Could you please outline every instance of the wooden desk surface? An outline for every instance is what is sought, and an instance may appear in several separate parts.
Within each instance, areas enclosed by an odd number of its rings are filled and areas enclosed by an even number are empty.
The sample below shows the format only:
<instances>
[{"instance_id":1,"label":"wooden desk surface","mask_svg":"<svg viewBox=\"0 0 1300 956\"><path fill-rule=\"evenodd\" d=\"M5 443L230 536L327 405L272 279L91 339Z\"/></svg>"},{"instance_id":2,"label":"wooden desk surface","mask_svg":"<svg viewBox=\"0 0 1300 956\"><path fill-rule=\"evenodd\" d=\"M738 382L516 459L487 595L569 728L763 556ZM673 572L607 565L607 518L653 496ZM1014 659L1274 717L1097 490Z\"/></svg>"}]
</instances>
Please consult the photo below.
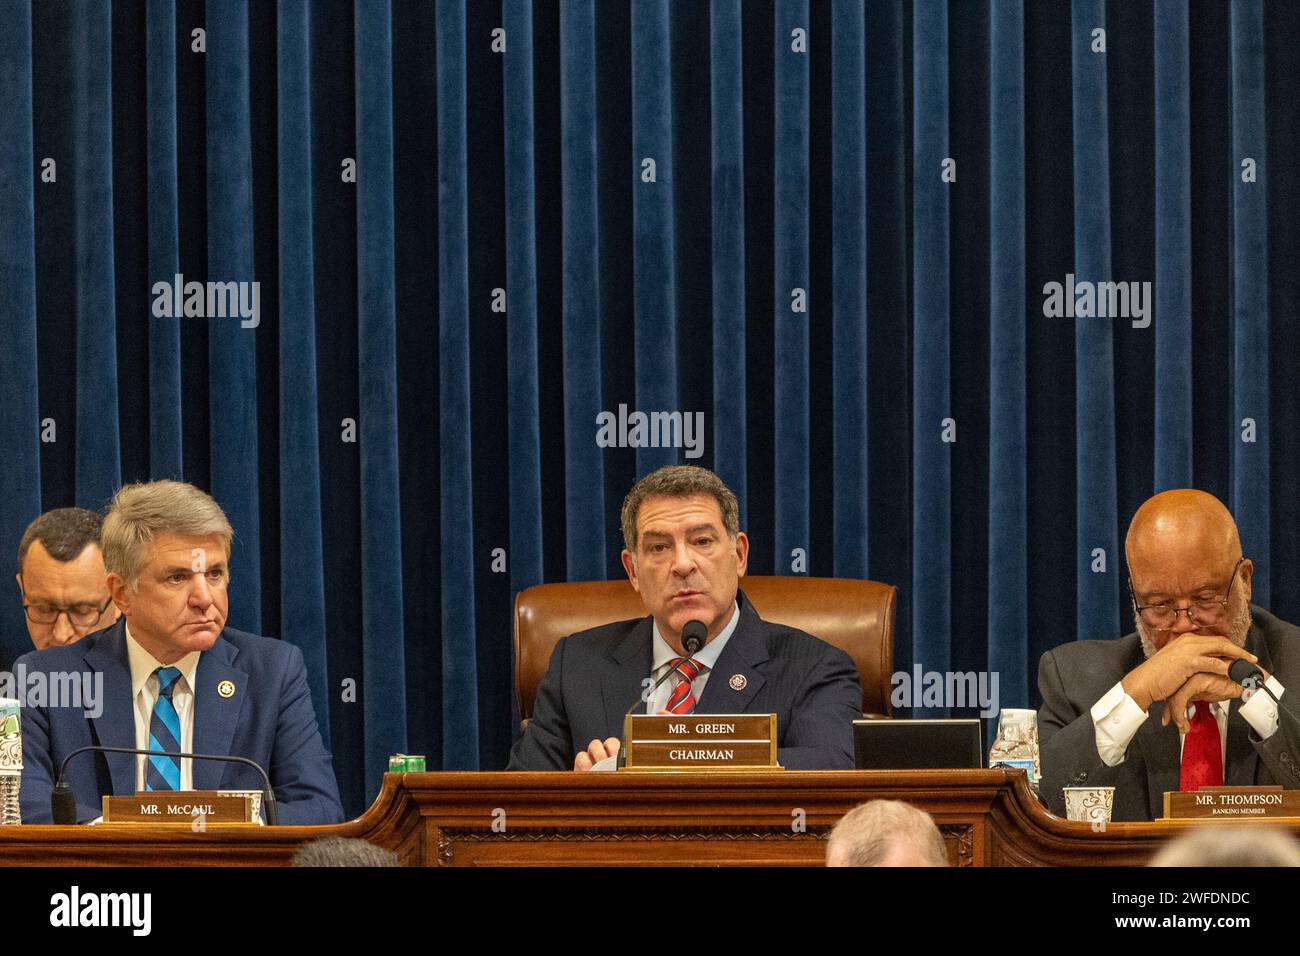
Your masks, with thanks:
<instances>
[{"instance_id":1,"label":"wooden desk surface","mask_svg":"<svg viewBox=\"0 0 1300 956\"><path fill-rule=\"evenodd\" d=\"M335 827L214 828L205 832L149 825L0 827L0 865L143 866L166 865L286 865L301 843L322 836L361 837L395 851L407 865L821 865L825 838L835 820L855 805L873 798L903 799L930 812L940 826L956 865L1142 865L1161 843L1190 823L1111 824L1102 832L1049 815L1028 789L1022 772L998 769L971 771L850 771L746 773L616 774L461 772L386 775L380 795L360 818Z\"/></svg>"}]
</instances>

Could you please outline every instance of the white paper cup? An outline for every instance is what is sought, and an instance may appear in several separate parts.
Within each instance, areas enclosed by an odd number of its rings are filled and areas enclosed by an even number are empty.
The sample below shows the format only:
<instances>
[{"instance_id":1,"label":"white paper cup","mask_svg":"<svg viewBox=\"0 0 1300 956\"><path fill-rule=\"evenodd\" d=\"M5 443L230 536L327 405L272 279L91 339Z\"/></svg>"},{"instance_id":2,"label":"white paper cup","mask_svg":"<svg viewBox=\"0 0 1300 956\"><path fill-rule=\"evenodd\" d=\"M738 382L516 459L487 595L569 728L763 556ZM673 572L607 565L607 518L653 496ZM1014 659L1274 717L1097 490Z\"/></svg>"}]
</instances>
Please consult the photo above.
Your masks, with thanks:
<instances>
[{"instance_id":1,"label":"white paper cup","mask_svg":"<svg viewBox=\"0 0 1300 956\"><path fill-rule=\"evenodd\" d=\"M1067 820L1096 824L1110 822L1111 818L1115 787L1065 787L1064 791L1066 806Z\"/></svg>"},{"instance_id":2,"label":"white paper cup","mask_svg":"<svg viewBox=\"0 0 1300 956\"><path fill-rule=\"evenodd\" d=\"M22 755L20 725L20 702L14 699L0 698L0 771L9 771L18 772L22 770Z\"/></svg>"}]
</instances>

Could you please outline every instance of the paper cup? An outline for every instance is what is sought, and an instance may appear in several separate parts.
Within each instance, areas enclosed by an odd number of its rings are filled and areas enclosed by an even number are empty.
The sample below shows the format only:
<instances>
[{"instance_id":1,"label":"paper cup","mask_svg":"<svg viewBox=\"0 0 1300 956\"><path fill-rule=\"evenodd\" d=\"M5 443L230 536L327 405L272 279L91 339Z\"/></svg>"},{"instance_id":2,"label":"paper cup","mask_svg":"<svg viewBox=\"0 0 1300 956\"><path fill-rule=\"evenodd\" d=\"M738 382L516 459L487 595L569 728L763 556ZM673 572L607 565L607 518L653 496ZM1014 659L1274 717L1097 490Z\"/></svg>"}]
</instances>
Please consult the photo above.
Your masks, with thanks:
<instances>
[{"instance_id":1,"label":"paper cup","mask_svg":"<svg viewBox=\"0 0 1300 956\"><path fill-rule=\"evenodd\" d=\"M1064 791L1066 806L1067 820L1094 824L1110 822L1115 789L1114 787L1065 787Z\"/></svg>"}]
</instances>

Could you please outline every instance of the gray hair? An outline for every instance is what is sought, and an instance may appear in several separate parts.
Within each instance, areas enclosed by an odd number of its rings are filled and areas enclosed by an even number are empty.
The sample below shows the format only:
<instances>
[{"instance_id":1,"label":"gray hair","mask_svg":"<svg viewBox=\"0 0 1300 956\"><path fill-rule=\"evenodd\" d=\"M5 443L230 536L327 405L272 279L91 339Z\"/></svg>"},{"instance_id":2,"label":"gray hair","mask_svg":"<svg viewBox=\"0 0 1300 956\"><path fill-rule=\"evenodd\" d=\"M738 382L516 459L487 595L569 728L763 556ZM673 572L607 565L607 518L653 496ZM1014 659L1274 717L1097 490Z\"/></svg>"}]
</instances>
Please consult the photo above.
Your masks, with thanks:
<instances>
[{"instance_id":1,"label":"gray hair","mask_svg":"<svg viewBox=\"0 0 1300 956\"><path fill-rule=\"evenodd\" d=\"M123 486L114 497L103 525L102 548L106 571L119 576L134 590L141 570L148 560L153 538L162 534L199 537L218 536L229 554L233 530L224 512L211 496L193 485L179 481L161 480Z\"/></svg>"},{"instance_id":2,"label":"gray hair","mask_svg":"<svg viewBox=\"0 0 1300 956\"><path fill-rule=\"evenodd\" d=\"M945 867L949 865L947 849L941 834L929 814L904 802L895 800L873 800L856 807L843 816L831 831L826 848L827 865L866 867L881 866L896 849L906 848L930 866Z\"/></svg>"},{"instance_id":3,"label":"gray hair","mask_svg":"<svg viewBox=\"0 0 1300 956\"><path fill-rule=\"evenodd\" d=\"M80 507L64 507L50 510L40 515L28 525L20 541L18 552L18 566L20 574L27 553L34 542L40 541L45 550L57 561L65 563L77 559L90 543L98 546L100 542L103 518L100 514Z\"/></svg>"},{"instance_id":4,"label":"gray hair","mask_svg":"<svg viewBox=\"0 0 1300 956\"><path fill-rule=\"evenodd\" d=\"M1300 843L1285 831L1261 827L1200 826L1167 844L1150 862L1150 867L1300 867Z\"/></svg>"},{"instance_id":5,"label":"gray hair","mask_svg":"<svg viewBox=\"0 0 1300 956\"><path fill-rule=\"evenodd\" d=\"M294 853L292 867L396 867L401 865L395 852L374 845L362 839L335 837L317 838L304 844Z\"/></svg>"},{"instance_id":6,"label":"gray hair","mask_svg":"<svg viewBox=\"0 0 1300 956\"><path fill-rule=\"evenodd\" d=\"M734 541L739 533L739 508L736 496L718 476L708 469L689 465L672 465L662 467L646 475L636 482L625 498L621 510L621 524L626 549L635 555L638 538L636 521L640 506L646 498L659 496L679 498L700 494L711 495L717 500L726 534Z\"/></svg>"}]
</instances>

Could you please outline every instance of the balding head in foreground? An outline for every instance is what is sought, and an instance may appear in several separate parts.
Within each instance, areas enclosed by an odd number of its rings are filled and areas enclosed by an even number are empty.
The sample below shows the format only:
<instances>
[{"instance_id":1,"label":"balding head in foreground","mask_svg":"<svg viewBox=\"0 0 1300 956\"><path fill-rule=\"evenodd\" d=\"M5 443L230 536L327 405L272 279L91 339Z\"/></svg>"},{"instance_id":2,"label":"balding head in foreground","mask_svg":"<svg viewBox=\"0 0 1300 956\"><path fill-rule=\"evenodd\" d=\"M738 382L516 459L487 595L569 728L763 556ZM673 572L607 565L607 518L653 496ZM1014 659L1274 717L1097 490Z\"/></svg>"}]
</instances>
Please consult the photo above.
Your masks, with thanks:
<instances>
[{"instance_id":1,"label":"balding head in foreground","mask_svg":"<svg viewBox=\"0 0 1300 956\"><path fill-rule=\"evenodd\" d=\"M1150 862L1150 867L1300 867L1300 843L1285 830L1262 827L1201 826L1167 843Z\"/></svg>"},{"instance_id":2,"label":"balding head in foreground","mask_svg":"<svg viewBox=\"0 0 1300 956\"><path fill-rule=\"evenodd\" d=\"M843 817L833 828L828 840L826 862L827 867L945 867L949 865L947 850L940 832L928 813L901 801L889 800L875 800L857 806Z\"/></svg>"}]
</instances>

